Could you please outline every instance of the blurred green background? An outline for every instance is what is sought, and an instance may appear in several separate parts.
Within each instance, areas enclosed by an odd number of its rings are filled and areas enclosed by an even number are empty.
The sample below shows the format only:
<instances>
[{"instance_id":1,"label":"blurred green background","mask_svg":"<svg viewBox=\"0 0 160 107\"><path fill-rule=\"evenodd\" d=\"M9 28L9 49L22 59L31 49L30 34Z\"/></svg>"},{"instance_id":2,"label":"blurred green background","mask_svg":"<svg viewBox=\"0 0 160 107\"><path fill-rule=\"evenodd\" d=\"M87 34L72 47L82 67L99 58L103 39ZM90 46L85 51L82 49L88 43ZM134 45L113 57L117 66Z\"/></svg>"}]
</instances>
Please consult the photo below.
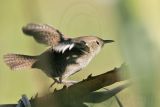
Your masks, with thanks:
<instances>
[{"instance_id":1,"label":"blurred green background","mask_svg":"<svg viewBox=\"0 0 160 107\"><path fill-rule=\"evenodd\" d=\"M134 85L130 88L126 89L118 95L124 106L125 107L159 107L160 94L159 89L160 74L159 72L160 68L159 64L160 52L160 0L87 0L0 0L0 74L0 103L13 103L17 102L21 95L25 94L30 97L35 95L37 92L42 93L46 91L48 86L52 83L52 80L50 79L39 70L28 70L12 71L3 63L3 55L7 53L18 53L32 55L36 55L41 53L48 48L47 47L37 43L31 38L26 36L22 33L21 28L28 23L32 22L49 24L63 32L63 33L72 37L76 37L84 35L94 35L106 39L112 39L116 41L115 43L105 46L98 56L82 71L71 77L71 79L78 80L85 78L90 74L96 75L121 65L124 61L129 65L131 77L133 80ZM91 105L89 106L106 107L106 106L113 107L118 107L113 98L103 103Z\"/></svg>"}]
</instances>

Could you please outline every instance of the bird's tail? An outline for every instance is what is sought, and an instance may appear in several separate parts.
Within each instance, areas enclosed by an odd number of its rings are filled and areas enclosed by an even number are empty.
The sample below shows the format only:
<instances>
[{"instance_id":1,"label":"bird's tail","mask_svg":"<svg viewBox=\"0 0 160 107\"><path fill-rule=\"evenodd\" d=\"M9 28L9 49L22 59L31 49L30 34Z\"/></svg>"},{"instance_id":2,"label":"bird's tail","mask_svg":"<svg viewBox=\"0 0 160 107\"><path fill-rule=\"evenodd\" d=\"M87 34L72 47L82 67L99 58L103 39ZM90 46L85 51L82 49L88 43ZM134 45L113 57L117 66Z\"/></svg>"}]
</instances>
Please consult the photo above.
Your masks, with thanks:
<instances>
[{"instance_id":1,"label":"bird's tail","mask_svg":"<svg viewBox=\"0 0 160 107\"><path fill-rule=\"evenodd\" d=\"M8 54L4 55L4 60L7 65L13 70L17 70L25 68L32 68L32 66L37 60L37 56L30 56L26 55L14 54Z\"/></svg>"}]
</instances>

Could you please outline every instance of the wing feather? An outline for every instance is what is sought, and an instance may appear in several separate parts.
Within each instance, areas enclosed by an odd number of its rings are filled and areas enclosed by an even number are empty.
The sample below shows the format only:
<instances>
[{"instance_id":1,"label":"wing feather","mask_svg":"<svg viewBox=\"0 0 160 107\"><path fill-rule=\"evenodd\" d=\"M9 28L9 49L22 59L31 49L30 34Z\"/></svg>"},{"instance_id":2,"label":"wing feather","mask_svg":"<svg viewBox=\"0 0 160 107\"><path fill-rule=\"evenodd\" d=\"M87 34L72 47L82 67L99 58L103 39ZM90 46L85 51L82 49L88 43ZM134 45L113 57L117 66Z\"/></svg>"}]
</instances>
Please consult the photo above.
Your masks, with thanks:
<instances>
[{"instance_id":1,"label":"wing feather","mask_svg":"<svg viewBox=\"0 0 160 107\"><path fill-rule=\"evenodd\" d=\"M54 50L60 53L60 52L64 53L65 51L69 49L70 50L74 47L74 43L61 43L57 45L58 46L53 47L53 51Z\"/></svg>"},{"instance_id":2,"label":"wing feather","mask_svg":"<svg viewBox=\"0 0 160 107\"><path fill-rule=\"evenodd\" d=\"M22 28L23 33L27 35L33 36L34 38L37 42L51 46L52 46L56 45L64 39L64 35L58 30L46 24L37 24L32 23L28 24Z\"/></svg>"},{"instance_id":3,"label":"wing feather","mask_svg":"<svg viewBox=\"0 0 160 107\"><path fill-rule=\"evenodd\" d=\"M76 48L83 51L84 52L89 52L89 47L85 44L82 42L68 41L70 42L66 41L62 43L60 43L54 47L53 48L54 51L64 54L63 53L67 50L71 51L73 48Z\"/></svg>"}]
</instances>

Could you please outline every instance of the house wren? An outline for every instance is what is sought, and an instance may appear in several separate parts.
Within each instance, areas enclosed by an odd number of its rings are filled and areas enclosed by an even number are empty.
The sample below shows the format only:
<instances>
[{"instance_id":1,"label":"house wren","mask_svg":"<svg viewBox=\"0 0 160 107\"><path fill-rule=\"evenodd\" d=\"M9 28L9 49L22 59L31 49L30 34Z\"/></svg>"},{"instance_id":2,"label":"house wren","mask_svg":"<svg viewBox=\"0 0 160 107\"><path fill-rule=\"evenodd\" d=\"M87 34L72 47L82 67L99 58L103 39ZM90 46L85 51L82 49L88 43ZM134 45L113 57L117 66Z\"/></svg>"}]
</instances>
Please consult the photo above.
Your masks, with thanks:
<instances>
[{"instance_id":1,"label":"house wren","mask_svg":"<svg viewBox=\"0 0 160 107\"><path fill-rule=\"evenodd\" d=\"M36 24L30 23L22 28L24 34L32 36L37 42L48 45L51 47L41 54L36 56L23 55L19 54L10 54L4 55L4 60L7 65L13 70L17 70L25 68L35 68L40 69L47 75L55 80L56 77L57 82L61 83L65 83L67 81L66 78L75 73L79 71L88 65L90 61L94 58L96 54L98 54L101 49L104 45L104 44L113 42L113 40L104 40L98 37L92 36L85 36L73 38L69 38L64 35L58 30L48 25L44 24Z\"/></svg>"}]
</instances>

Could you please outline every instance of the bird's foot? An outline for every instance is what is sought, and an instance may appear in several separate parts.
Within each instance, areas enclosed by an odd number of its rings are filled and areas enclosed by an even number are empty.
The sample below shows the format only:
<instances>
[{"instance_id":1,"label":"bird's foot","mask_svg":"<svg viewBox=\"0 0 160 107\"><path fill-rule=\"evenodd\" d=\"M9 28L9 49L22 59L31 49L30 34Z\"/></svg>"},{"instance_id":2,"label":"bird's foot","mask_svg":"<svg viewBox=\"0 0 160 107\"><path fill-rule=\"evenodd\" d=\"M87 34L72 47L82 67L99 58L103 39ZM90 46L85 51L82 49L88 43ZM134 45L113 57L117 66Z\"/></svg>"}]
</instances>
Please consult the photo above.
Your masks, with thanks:
<instances>
[{"instance_id":1,"label":"bird's foot","mask_svg":"<svg viewBox=\"0 0 160 107\"><path fill-rule=\"evenodd\" d=\"M58 84L62 84L66 87L68 88L69 87L74 84L78 82L79 81L68 80L64 80L60 81L59 79L55 78L53 83L49 86L49 90L57 83Z\"/></svg>"},{"instance_id":2,"label":"bird's foot","mask_svg":"<svg viewBox=\"0 0 160 107\"><path fill-rule=\"evenodd\" d=\"M69 87L74 84L78 82L79 81L68 80L64 80L63 79L62 84L64 84L64 86Z\"/></svg>"}]
</instances>

